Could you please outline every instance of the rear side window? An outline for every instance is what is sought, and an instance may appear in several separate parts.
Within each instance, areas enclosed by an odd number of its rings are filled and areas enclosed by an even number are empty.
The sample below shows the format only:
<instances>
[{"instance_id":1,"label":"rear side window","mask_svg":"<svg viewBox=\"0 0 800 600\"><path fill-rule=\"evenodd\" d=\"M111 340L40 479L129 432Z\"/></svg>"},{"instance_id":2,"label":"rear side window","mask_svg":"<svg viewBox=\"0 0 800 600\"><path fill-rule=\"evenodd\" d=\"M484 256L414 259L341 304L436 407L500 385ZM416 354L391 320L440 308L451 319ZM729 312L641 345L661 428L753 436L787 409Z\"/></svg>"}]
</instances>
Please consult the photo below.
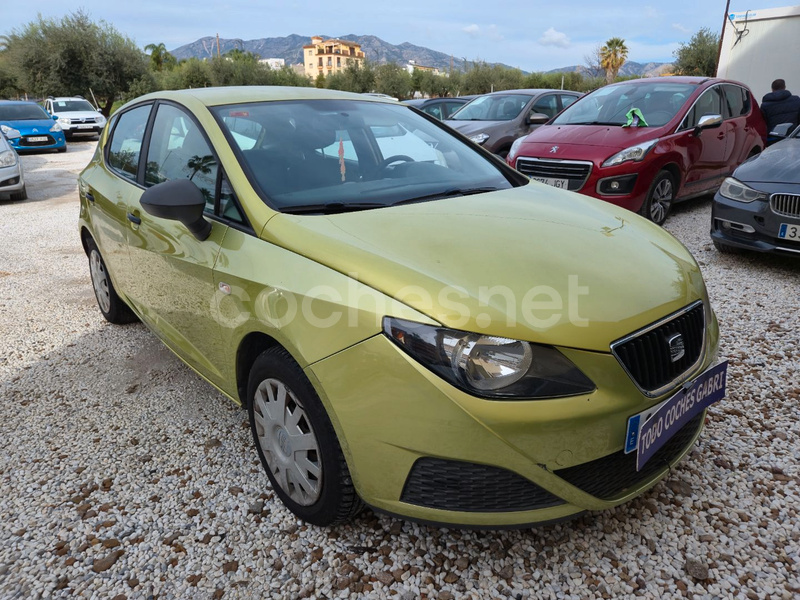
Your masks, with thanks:
<instances>
[{"instance_id":1,"label":"rear side window","mask_svg":"<svg viewBox=\"0 0 800 600\"><path fill-rule=\"evenodd\" d=\"M120 175L132 181L136 180L143 138L151 109L151 105L145 105L133 109L122 114L118 117L110 140L107 160L110 167L118 171Z\"/></svg>"},{"instance_id":2,"label":"rear side window","mask_svg":"<svg viewBox=\"0 0 800 600\"><path fill-rule=\"evenodd\" d=\"M725 100L726 117L736 117L744 115L749 112L749 101L747 107L745 100L745 90L739 86L727 84L722 86Z\"/></svg>"}]
</instances>

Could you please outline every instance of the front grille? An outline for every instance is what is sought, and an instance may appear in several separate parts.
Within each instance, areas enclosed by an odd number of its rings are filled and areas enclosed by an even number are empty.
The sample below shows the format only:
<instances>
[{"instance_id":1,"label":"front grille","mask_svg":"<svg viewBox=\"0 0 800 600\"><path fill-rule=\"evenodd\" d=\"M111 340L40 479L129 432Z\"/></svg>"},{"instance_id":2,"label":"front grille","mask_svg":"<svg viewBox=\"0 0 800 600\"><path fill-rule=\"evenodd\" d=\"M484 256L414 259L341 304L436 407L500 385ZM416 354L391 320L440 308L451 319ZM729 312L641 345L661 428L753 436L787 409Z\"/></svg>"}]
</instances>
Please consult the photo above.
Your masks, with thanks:
<instances>
[{"instance_id":1,"label":"front grille","mask_svg":"<svg viewBox=\"0 0 800 600\"><path fill-rule=\"evenodd\" d=\"M636 472L636 452L626 454L621 451L596 460L571 467L554 471L555 474L576 487L591 495L604 500L610 500L623 494L628 490L645 482L683 453L702 425L705 413L701 413L687 423L655 453L640 471Z\"/></svg>"},{"instance_id":2,"label":"front grille","mask_svg":"<svg viewBox=\"0 0 800 600\"><path fill-rule=\"evenodd\" d=\"M526 175L535 178L564 179L568 181L568 189L572 191L580 190L588 178L592 168L592 162L545 159L525 157L519 157L516 163L517 170Z\"/></svg>"},{"instance_id":3,"label":"front grille","mask_svg":"<svg viewBox=\"0 0 800 600\"><path fill-rule=\"evenodd\" d=\"M538 509L564 504L564 501L530 481L513 472L497 467L466 462L424 457L415 462L406 481L401 498L403 502L436 509L470 512L506 512Z\"/></svg>"},{"instance_id":4,"label":"front grille","mask_svg":"<svg viewBox=\"0 0 800 600\"><path fill-rule=\"evenodd\" d=\"M701 357L704 343L705 326L704 307L701 300L692 305L627 337L612 344L611 351L642 392L649 396L657 396L667 391L677 383L681 377L696 366ZM682 340L684 353L682 357L672 360L670 340L679 336Z\"/></svg>"},{"instance_id":5,"label":"front grille","mask_svg":"<svg viewBox=\"0 0 800 600\"><path fill-rule=\"evenodd\" d=\"M92 117L90 118L74 118L70 119L71 124L85 124L96 123L96 118Z\"/></svg>"},{"instance_id":6,"label":"front grille","mask_svg":"<svg viewBox=\"0 0 800 600\"><path fill-rule=\"evenodd\" d=\"M44 141L30 141L29 137L25 136L20 139L19 146L25 146L30 147L45 146L55 144L55 140L52 136L43 134L41 135L35 135L31 137L44 137L48 138Z\"/></svg>"},{"instance_id":7,"label":"front grille","mask_svg":"<svg viewBox=\"0 0 800 600\"><path fill-rule=\"evenodd\" d=\"M781 216L800 217L800 195L788 194L772 194L770 198L770 204L773 212Z\"/></svg>"}]
</instances>

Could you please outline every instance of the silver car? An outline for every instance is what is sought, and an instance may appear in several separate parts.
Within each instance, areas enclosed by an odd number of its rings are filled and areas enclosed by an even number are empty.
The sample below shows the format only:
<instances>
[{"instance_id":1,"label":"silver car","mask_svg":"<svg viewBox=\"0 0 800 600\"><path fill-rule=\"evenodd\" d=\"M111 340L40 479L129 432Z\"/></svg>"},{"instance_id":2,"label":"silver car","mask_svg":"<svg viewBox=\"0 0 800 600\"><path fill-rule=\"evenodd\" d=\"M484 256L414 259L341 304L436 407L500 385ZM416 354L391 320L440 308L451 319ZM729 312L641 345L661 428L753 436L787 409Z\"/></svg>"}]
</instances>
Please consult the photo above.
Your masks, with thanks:
<instances>
[{"instance_id":1,"label":"silver car","mask_svg":"<svg viewBox=\"0 0 800 600\"><path fill-rule=\"evenodd\" d=\"M4 132L0 132L0 199L8 198L13 201L21 201L27 199L27 193L23 173L22 164L15 150L8 141ZM19 132L12 130L9 132L12 137L19 137Z\"/></svg>"}]
</instances>

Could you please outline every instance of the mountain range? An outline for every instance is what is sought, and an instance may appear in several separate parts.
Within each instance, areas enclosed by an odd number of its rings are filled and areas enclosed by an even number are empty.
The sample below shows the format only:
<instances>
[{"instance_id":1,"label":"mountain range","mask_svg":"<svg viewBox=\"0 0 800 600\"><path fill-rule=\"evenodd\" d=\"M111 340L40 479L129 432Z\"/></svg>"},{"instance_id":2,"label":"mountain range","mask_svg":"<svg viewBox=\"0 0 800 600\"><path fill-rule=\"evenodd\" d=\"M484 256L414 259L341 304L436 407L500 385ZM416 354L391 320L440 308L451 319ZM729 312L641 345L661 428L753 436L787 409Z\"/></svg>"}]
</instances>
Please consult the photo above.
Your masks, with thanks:
<instances>
[{"instance_id":1,"label":"mountain range","mask_svg":"<svg viewBox=\"0 0 800 600\"><path fill-rule=\"evenodd\" d=\"M392 62L405 65L409 60L414 60L417 64L434 67L444 72L454 69L463 71L465 62L464 57L455 57L448 54L406 42L396 45L371 35L362 36L351 34L337 38L360 44L368 60L378 64ZM219 39L219 53L224 54L234 49L250 52L264 58L283 58L288 66L303 62L303 46L311 43L311 37L292 34L288 36L245 40L235 38ZM217 54L217 38L208 36L170 51L178 60L193 58L208 58ZM628 61L622 67L619 74L627 76L633 75L648 76L660 74L670 63L640 63ZM552 72L588 71L586 66L575 65L547 71ZM331 37L322 35L325 40Z\"/></svg>"}]
</instances>

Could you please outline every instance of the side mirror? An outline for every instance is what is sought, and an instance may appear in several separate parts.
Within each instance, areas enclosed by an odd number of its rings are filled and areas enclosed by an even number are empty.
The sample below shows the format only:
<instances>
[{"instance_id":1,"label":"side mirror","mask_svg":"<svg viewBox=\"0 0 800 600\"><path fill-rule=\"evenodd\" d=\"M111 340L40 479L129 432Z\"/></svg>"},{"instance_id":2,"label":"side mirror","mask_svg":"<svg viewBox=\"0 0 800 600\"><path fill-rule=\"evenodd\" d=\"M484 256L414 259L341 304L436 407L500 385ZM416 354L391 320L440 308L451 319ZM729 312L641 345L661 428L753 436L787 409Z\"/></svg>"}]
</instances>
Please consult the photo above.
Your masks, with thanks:
<instances>
[{"instance_id":1,"label":"side mirror","mask_svg":"<svg viewBox=\"0 0 800 600\"><path fill-rule=\"evenodd\" d=\"M789 136L789 135L794 128L794 124L790 122L782 123L775 126L772 131L770 131L768 135L772 137L783 139Z\"/></svg>"},{"instance_id":2,"label":"side mirror","mask_svg":"<svg viewBox=\"0 0 800 600\"><path fill-rule=\"evenodd\" d=\"M52 120L58 120L59 117L56 115L51 115Z\"/></svg>"},{"instance_id":3,"label":"side mirror","mask_svg":"<svg viewBox=\"0 0 800 600\"><path fill-rule=\"evenodd\" d=\"M550 116L542 113L531 113L527 119L527 124L543 124L550 120Z\"/></svg>"},{"instance_id":4,"label":"side mirror","mask_svg":"<svg viewBox=\"0 0 800 600\"><path fill-rule=\"evenodd\" d=\"M714 128L718 127L722 124L723 120L722 116L718 114L708 114L700 117L700 118L694 130L695 135L699 135L702 130Z\"/></svg>"},{"instance_id":5,"label":"side mirror","mask_svg":"<svg viewBox=\"0 0 800 600\"><path fill-rule=\"evenodd\" d=\"M158 184L146 190L142 195L139 202L147 213L156 217L179 221L200 241L207 239L211 232L211 225L203 216L206 200L201 191L193 182L187 179L175 179Z\"/></svg>"}]
</instances>

